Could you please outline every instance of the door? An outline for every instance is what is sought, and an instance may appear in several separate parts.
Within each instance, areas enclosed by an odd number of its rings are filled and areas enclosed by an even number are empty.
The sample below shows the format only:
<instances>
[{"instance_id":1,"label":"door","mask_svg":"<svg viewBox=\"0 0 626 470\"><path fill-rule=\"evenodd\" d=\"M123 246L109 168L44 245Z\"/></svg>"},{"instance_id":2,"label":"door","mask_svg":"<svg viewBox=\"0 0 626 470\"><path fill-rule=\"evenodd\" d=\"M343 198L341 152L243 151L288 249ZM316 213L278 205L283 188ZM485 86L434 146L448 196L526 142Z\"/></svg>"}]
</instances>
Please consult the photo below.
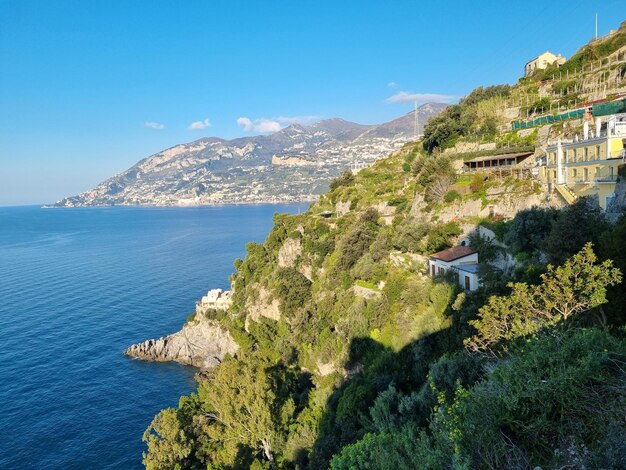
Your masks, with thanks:
<instances>
[{"instance_id":1,"label":"door","mask_svg":"<svg viewBox=\"0 0 626 470\"><path fill-rule=\"evenodd\" d=\"M470 290L470 277L466 275L465 276L465 290Z\"/></svg>"}]
</instances>

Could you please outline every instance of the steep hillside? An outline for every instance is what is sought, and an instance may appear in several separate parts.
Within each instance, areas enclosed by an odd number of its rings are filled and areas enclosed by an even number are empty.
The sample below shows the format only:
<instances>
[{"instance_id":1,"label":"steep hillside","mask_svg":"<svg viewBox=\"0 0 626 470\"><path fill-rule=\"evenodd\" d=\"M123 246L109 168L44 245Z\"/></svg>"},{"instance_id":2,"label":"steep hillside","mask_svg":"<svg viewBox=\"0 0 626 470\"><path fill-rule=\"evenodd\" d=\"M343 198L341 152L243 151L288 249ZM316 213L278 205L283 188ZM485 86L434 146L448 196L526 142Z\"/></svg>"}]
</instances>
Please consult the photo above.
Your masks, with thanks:
<instances>
[{"instance_id":1,"label":"steep hillside","mask_svg":"<svg viewBox=\"0 0 626 470\"><path fill-rule=\"evenodd\" d=\"M339 119L324 120L309 126L294 124L273 134L227 140L211 137L172 147L142 160L128 170L105 181L93 189L79 195L63 199L54 205L60 207L112 205L194 205L228 203L312 200L327 190L328 181L356 163L367 165L399 148L415 135L414 113L381 125L362 125ZM446 107L442 104L427 104L419 108L420 132L429 118Z\"/></svg>"},{"instance_id":2,"label":"steep hillside","mask_svg":"<svg viewBox=\"0 0 626 470\"><path fill-rule=\"evenodd\" d=\"M532 175L533 159L509 172L463 172L462 167L476 157L518 153L530 158L552 129L510 131L510 122L529 110L510 104L535 85L524 79L516 86L500 85L479 88L428 122L422 142L405 144L400 150L355 174L347 171L330 182L330 189L304 215L275 214L274 226L263 244L248 243L246 259L235 260L228 309L198 309L183 330L206 324L218 329L221 343L237 346L217 353L211 344L195 361L212 365L198 373L198 392L181 398L178 408L161 411L146 431L146 468L425 469L626 469L626 288L621 280L626 263L623 247L626 225L621 196L612 207L612 225L594 200L582 198L564 208ZM428 267L429 255L461 243L455 251L478 251L478 265L472 265L481 284L470 291L453 269L436 275ZM164 345L159 339L131 347L137 357L164 360L152 345ZM380 128L363 132L381 135L388 131ZM620 180L618 195L623 195L625 183ZM189 350L176 341L177 350Z\"/></svg>"},{"instance_id":3,"label":"steep hillside","mask_svg":"<svg viewBox=\"0 0 626 470\"><path fill-rule=\"evenodd\" d=\"M232 280L233 304L227 311L209 310L196 313L191 325L208 320L222 329L222 334L238 345L234 357L222 355L218 367L199 373L198 393L181 399L179 409L160 412L144 436L149 448L143 459L148 468L249 468L455 468L525 468L529 466L586 468L596 462L605 469L626 456L624 423L626 374L626 344L618 327L625 322L618 300L624 295L620 273L608 262L601 264L585 243L593 240L607 258L620 254L619 237L626 225L608 226L600 213L582 203L558 212L539 199L532 180L470 181L468 194L439 199L440 175L454 175L454 158L432 157L413 144L356 175L346 174L332 182L330 191L304 215L275 215L274 227L263 244L249 243L245 260L236 260ZM428 254L452 245L480 223L498 233L499 242L472 235L468 243L480 250L482 287L473 293L464 292L452 277L429 277L425 264ZM477 215L489 206L524 201L545 207L517 207L512 222ZM558 313L561 303L578 305L565 318ZM538 391L516 377L526 377L546 385ZM610 406L586 411L580 408L604 399ZM558 270L544 267L545 258L566 264ZM600 324L614 326L614 334L590 327ZM478 212L458 213L476 200ZM539 316L525 317L529 301ZM505 336L495 335L493 328L509 330ZM519 282L511 291L507 281ZM619 266L626 267L621 254Z\"/></svg>"}]
</instances>

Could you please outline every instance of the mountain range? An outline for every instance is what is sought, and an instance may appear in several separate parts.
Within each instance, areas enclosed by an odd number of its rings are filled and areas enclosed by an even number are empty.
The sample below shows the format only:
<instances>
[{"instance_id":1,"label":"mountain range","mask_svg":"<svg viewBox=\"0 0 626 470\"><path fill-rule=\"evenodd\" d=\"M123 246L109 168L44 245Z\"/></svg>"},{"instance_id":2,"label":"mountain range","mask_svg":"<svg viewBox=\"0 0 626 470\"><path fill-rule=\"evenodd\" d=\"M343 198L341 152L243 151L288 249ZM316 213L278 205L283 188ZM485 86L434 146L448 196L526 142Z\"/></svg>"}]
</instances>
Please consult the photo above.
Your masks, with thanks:
<instances>
[{"instance_id":1,"label":"mountain range","mask_svg":"<svg viewBox=\"0 0 626 470\"><path fill-rule=\"evenodd\" d=\"M326 191L330 180L348 169L360 169L398 149L407 142L415 138L415 113L411 112L401 117L379 125L363 125L337 118L322 120L311 125L293 124L275 133L227 140L216 137L205 137L189 143L177 145L145 158L127 170L106 180L94 188L78 195L65 198L55 203L55 207L134 205L172 206L235 203L282 202L313 200ZM429 118L443 110L447 105L439 103L427 103L418 108L418 134L422 132Z\"/></svg>"}]
</instances>

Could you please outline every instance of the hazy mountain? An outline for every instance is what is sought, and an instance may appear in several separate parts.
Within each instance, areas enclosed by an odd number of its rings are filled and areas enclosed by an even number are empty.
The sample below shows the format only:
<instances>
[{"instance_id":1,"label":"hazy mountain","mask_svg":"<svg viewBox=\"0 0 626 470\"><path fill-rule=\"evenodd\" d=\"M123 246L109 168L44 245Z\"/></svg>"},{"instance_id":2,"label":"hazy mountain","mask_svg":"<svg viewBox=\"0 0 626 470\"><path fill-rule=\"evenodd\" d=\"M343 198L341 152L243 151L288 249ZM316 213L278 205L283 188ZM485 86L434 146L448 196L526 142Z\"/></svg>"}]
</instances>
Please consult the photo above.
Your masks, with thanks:
<instances>
[{"instance_id":1,"label":"hazy mountain","mask_svg":"<svg viewBox=\"0 0 626 470\"><path fill-rule=\"evenodd\" d=\"M92 190L59 201L54 205L63 207L105 205L192 205L249 202L292 201L312 199L326 191L329 180L337 176L354 164L367 165L399 148L415 136L415 114L411 112L395 120L379 125L363 125L336 118L323 120L308 126L293 124L271 135L263 135L226 140L215 137L202 138L192 142L175 146L145 158L129 169L105 181ZM441 104L426 104L418 108L419 133L431 115L439 113L447 105Z\"/></svg>"}]
</instances>

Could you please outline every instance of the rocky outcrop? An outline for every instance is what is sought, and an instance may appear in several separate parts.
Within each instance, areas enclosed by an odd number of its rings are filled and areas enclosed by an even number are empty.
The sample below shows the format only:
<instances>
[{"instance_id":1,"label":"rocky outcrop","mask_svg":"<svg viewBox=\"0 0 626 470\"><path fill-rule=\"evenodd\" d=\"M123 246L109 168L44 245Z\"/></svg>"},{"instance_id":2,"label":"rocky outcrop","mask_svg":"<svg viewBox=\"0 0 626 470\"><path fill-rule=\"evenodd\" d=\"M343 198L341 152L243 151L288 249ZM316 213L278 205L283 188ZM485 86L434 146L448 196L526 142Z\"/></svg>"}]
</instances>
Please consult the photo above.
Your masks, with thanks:
<instances>
[{"instance_id":1,"label":"rocky outcrop","mask_svg":"<svg viewBox=\"0 0 626 470\"><path fill-rule=\"evenodd\" d=\"M294 267L298 257L302 254L302 244L300 239L288 238L283 244L279 251L278 256L278 265L283 268L290 267Z\"/></svg>"},{"instance_id":2,"label":"rocky outcrop","mask_svg":"<svg viewBox=\"0 0 626 470\"><path fill-rule=\"evenodd\" d=\"M360 297L367 299L371 299L379 297L382 295L382 291L373 289L364 286L358 285L354 285L352 289L355 296Z\"/></svg>"},{"instance_id":3,"label":"rocky outcrop","mask_svg":"<svg viewBox=\"0 0 626 470\"><path fill-rule=\"evenodd\" d=\"M164 362L174 361L182 364L194 366L203 369L210 369L219 364L227 354L233 355L238 351L239 347L228 331L224 330L213 321L201 315L196 315L195 319L186 323L180 331L164 338L152 339L131 346L124 351L125 355L133 358L151 361Z\"/></svg>"},{"instance_id":4,"label":"rocky outcrop","mask_svg":"<svg viewBox=\"0 0 626 470\"><path fill-rule=\"evenodd\" d=\"M392 225L395 214L397 208L394 206L389 206L387 202L380 202L375 208L379 213L385 224L386 225Z\"/></svg>"},{"instance_id":5,"label":"rocky outcrop","mask_svg":"<svg viewBox=\"0 0 626 470\"><path fill-rule=\"evenodd\" d=\"M536 194L528 191L520 192L509 192L506 190L499 189L495 190L491 190L488 195L490 203L485 206L481 200L467 200L446 206L437 213L439 221L446 222L464 217L472 216L485 217L496 215L502 216L508 218L513 218L519 211L530 208L534 206L545 207L549 205L548 201L545 194Z\"/></svg>"},{"instance_id":6,"label":"rocky outcrop","mask_svg":"<svg viewBox=\"0 0 626 470\"><path fill-rule=\"evenodd\" d=\"M273 297L270 292L265 287L258 285L250 286L257 289L258 295L254 300L248 298L246 304L246 308L248 312L249 318L258 322L260 317L265 317L276 321L280 319L280 307L278 299Z\"/></svg>"},{"instance_id":7,"label":"rocky outcrop","mask_svg":"<svg viewBox=\"0 0 626 470\"><path fill-rule=\"evenodd\" d=\"M335 206L335 210L338 217L341 217L349 213L351 205L351 201L344 201L342 202L337 202Z\"/></svg>"}]
</instances>

